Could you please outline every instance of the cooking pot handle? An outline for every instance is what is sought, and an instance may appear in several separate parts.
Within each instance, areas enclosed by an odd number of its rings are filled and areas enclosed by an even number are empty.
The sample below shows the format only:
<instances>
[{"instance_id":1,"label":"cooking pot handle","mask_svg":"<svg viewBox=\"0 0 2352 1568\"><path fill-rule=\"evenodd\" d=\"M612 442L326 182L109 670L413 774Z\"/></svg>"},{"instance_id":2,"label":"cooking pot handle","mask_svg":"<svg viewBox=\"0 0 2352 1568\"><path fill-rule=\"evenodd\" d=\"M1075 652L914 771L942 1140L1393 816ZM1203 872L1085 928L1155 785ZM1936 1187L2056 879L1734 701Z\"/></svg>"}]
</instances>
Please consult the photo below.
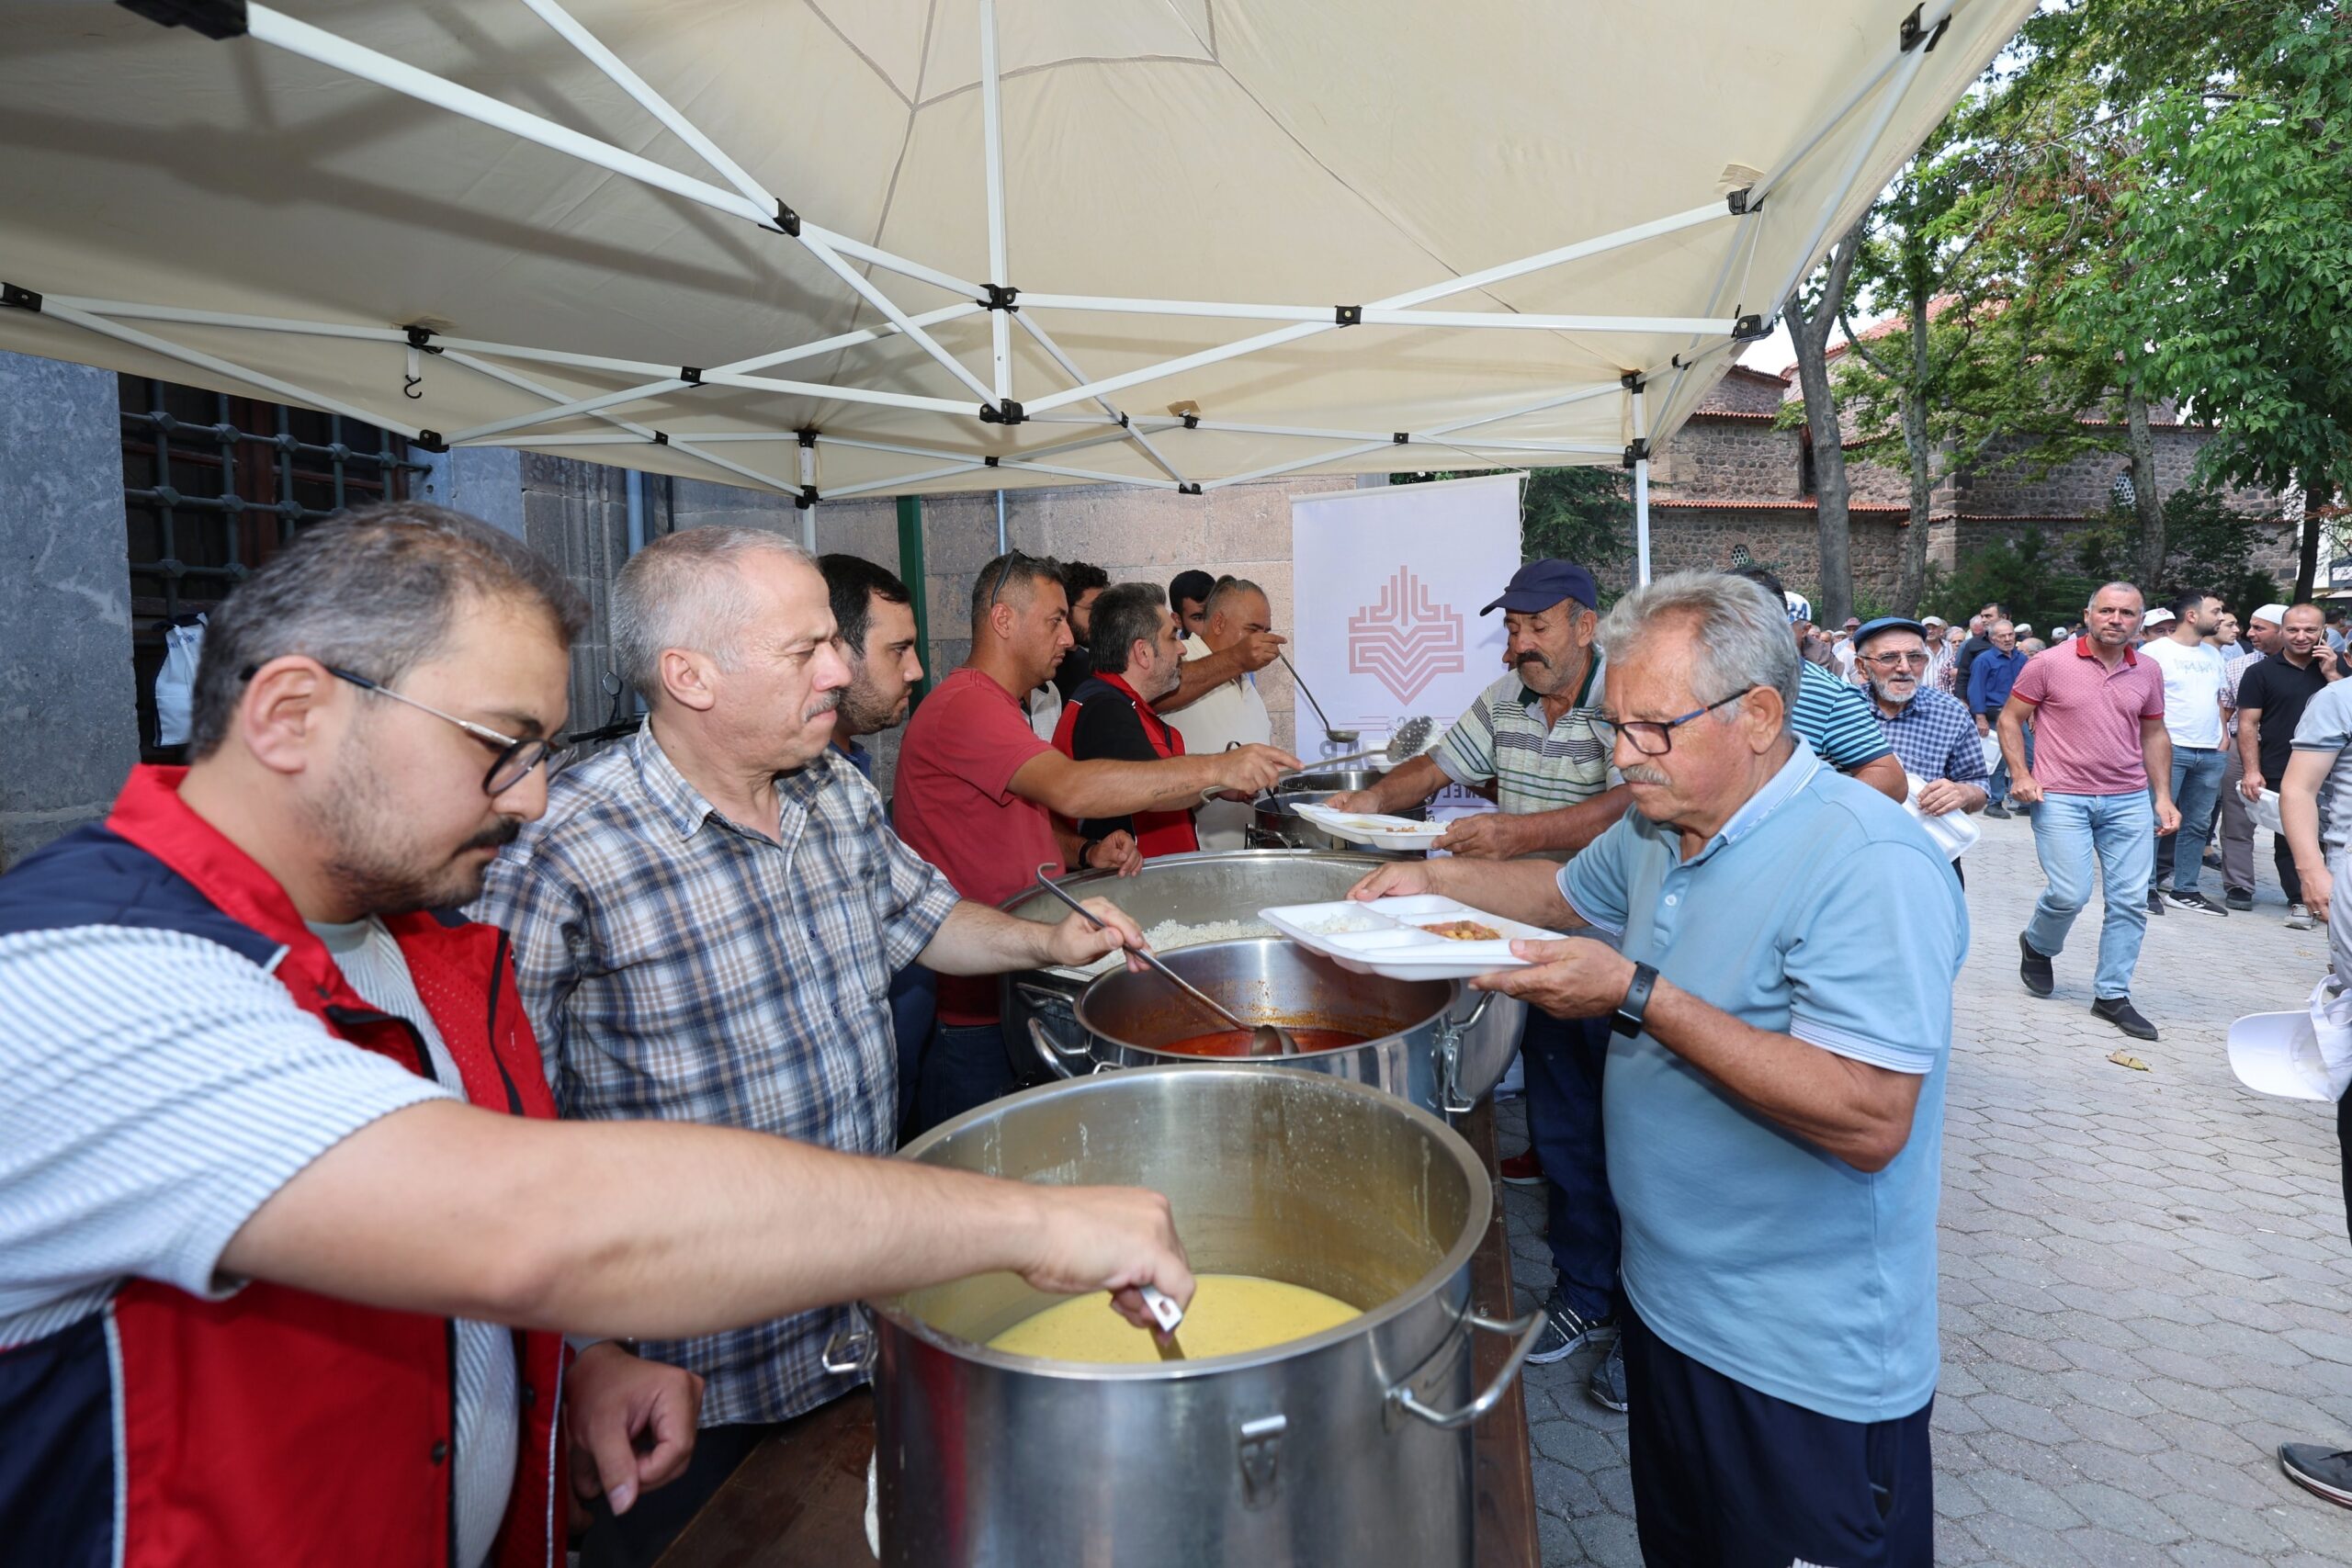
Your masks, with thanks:
<instances>
[{"instance_id":1,"label":"cooking pot handle","mask_svg":"<svg viewBox=\"0 0 2352 1568\"><path fill-rule=\"evenodd\" d=\"M1457 1020L1449 1018L1447 1021L1456 1031L1465 1031L1476 1026L1487 1010L1500 993L1496 991L1480 992L1480 1000L1466 1016Z\"/></svg>"},{"instance_id":2,"label":"cooking pot handle","mask_svg":"<svg viewBox=\"0 0 2352 1568\"><path fill-rule=\"evenodd\" d=\"M1457 1081L1459 1072L1462 1036L1476 1025L1499 992L1488 991L1481 994L1480 1000L1465 1017L1457 1019L1449 1016L1443 1022L1438 1043L1442 1077L1442 1109L1448 1115L1466 1114L1476 1107L1459 1092Z\"/></svg>"},{"instance_id":3,"label":"cooking pot handle","mask_svg":"<svg viewBox=\"0 0 2352 1568\"><path fill-rule=\"evenodd\" d=\"M840 1376L866 1376L872 1373L877 1343L872 1325L861 1320L833 1332L821 1352L821 1364L827 1372Z\"/></svg>"},{"instance_id":4,"label":"cooking pot handle","mask_svg":"<svg viewBox=\"0 0 2352 1568\"><path fill-rule=\"evenodd\" d=\"M1490 1384L1470 1404L1452 1413L1440 1412L1422 1403L1411 1393L1408 1383L1401 1382L1387 1390L1388 1402L1442 1429L1458 1429L1476 1422L1499 1403L1526 1359L1543 1328L1544 1314L1541 1307L1520 1319L1505 1321L1489 1319L1474 1312L1466 1314L1465 1321L1475 1328L1495 1333L1519 1336L1506 1361Z\"/></svg>"},{"instance_id":5,"label":"cooking pot handle","mask_svg":"<svg viewBox=\"0 0 2352 1568\"><path fill-rule=\"evenodd\" d=\"M1091 1064L1091 1054L1083 1048L1074 1051L1059 1046L1046 1031L1041 1021L1033 1015L1027 1021L1035 1048L1047 1067L1060 1077L1073 1078L1083 1075L1073 1063ZM1086 1070L1094 1070L1091 1065Z\"/></svg>"}]
</instances>

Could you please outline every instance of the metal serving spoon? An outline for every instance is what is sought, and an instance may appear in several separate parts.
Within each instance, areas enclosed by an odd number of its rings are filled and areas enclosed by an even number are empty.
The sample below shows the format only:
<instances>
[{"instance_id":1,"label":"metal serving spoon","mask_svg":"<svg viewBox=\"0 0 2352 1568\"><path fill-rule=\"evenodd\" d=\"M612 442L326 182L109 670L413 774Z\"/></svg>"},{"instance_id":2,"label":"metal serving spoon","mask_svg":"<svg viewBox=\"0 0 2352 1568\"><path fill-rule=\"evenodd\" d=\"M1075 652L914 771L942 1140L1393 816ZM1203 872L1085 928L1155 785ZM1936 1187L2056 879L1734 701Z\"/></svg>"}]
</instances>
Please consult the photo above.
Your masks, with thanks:
<instances>
[{"instance_id":1,"label":"metal serving spoon","mask_svg":"<svg viewBox=\"0 0 2352 1568\"><path fill-rule=\"evenodd\" d=\"M1126 949L1235 1029L1250 1033L1250 1055L1297 1055L1297 1043L1286 1030L1272 1024L1251 1025L1227 1010L1224 1006L1174 972L1147 948ZM1051 878L1051 864L1037 867L1037 884L1101 930L1108 930L1102 921Z\"/></svg>"}]
</instances>

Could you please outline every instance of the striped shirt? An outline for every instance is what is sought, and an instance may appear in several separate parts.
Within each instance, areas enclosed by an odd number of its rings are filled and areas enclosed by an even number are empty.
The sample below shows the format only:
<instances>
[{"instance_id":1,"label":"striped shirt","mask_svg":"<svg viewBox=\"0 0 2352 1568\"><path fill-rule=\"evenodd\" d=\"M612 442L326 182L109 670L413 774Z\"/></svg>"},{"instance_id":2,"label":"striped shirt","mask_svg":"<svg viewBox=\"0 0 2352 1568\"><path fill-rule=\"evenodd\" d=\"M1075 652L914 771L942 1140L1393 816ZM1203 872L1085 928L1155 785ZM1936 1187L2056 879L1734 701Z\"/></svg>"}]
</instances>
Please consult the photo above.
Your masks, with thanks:
<instances>
[{"instance_id":1,"label":"striped shirt","mask_svg":"<svg viewBox=\"0 0 2352 1568\"><path fill-rule=\"evenodd\" d=\"M1874 701L1871 706L1883 738L1907 773L1930 782L1939 780L1982 784L1990 777L1973 716L1955 697L1922 684L1894 717L1889 718Z\"/></svg>"},{"instance_id":2,"label":"striped shirt","mask_svg":"<svg viewBox=\"0 0 2352 1568\"><path fill-rule=\"evenodd\" d=\"M266 1200L324 1152L387 1113L452 1093L381 1056L335 1039L300 1009L270 972L220 944L177 931L96 925L0 936L0 1348L32 1342L102 1310L126 1279L150 1279L211 1301L228 1297L244 1281L220 1274L220 1253Z\"/></svg>"},{"instance_id":3,"label":"striped shirt","mask_svg":"<svg viewBox=\"0 0 2352 1568\"><path fill-rule=\"evenodd\" d=\"M1468 786L1494 783L1500 809L1510 814L1539 812L1577 805L1607 790L1615 734L1599 707L1589 705L1602 685L1602 660L1596 654L1571 706L1555 723L1546 719L1541 696L1510 673L1485 690L1450 728L1430 757L1453 783Z\"/></svg>"},{"instance_id":4,"label":"striped shirt","mask_svg":"<svg viewBox=\"0 0 2352 1568\"><path fill-rule=\"evenodd\" d=\"M1839 772L1850 773L1890 753L1891 748L1875 720L1873 706L1861 690L1844 682L1809 660L1800 660L1801 689L1789 727L1807 742L1818 758Z\"/></svg>"},{"instance_id":5,"label":"striped shirt","mask_svg":"<svg viewBox=\"0 0 2352 1568\"><path fill-rule=\"evenodd\" d=\"M457 1562L466 1564L482 1563L491 1553L515 1476L520 1429L519 1382L513 1329L502 1325L457 1318L454 1348L455 1498L458 1532ZM355 991L372 1007L412 1022L427 1048L438 1082L461 1084L460 1070L417 991L408 964L390 931L377 919L345 924L310 923Z\"/></svg>"},{"instance_id":6,"label":"striped shirt","mask_svg":"<svg viewBox=\"0 0 2352 1568\"><path fill-rule=\"evenodd\" d=\"M896 1147L897 1054L888 996L893 975L923 952L958 901L953 887L893 834L873 785L831 749L796 773L779 777L780 831L775 839L729 821L678 773L648 728L555 780L546 814L493 863L474 916L511 933L518 977L564 1117L689 1121L751 1129L848 1152L887 1156ZM835 1307L731 1332L644 1347L646 1354L706 1376L703 1426L784 1420L846 1392L856 1381L825 1373L819 1360L828 1337L851 1318Z\"/></svg>"}]
</instances>

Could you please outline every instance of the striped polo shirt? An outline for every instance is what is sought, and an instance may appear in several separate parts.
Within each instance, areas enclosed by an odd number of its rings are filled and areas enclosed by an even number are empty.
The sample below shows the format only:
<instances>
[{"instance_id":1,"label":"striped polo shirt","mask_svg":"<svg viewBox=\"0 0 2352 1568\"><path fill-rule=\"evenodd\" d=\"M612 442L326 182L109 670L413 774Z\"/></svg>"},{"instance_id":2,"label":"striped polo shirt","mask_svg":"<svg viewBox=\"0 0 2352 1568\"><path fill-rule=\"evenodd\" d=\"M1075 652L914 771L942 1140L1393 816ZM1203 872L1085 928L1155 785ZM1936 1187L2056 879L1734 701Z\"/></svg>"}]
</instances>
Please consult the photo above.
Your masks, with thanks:
<instances>
[{"instance_id":1,"label":"striped polo shirt","mask_svg":"<svg viewBox=\"0 0 2352 1568\"><path fill-rule=\"evenodd\" d=\"M1838 679L1809 660L1800 659L1801 693L1789 718L1789 728L1804 739L1821 760L1841 773L1850 773L1890 753L1892 749L1877 720L1873 705L1860 689Z\"/></svg>"},{"instance_id":2,"label":"striped polo shirt","mask_svg":"<svg viewBox=\"0 0 2352 1568\"><path fill-rule=\"evenodd\" d=\"M2149 788L2142 747L2142 722L2165 715L2165 683L2159 665L2127 648L2111 670L2098 656L2089 638L2079 637L2031 658L2018 676L2010 696L2035 707L2035 779L2048 792L2088 795L2122 795Z\"/></svg>"},{"instance_id":3,"label":"striped polo shirt","mask_svg":"<svg viewBox=\"0 0 2352 1568\"><path fill-rule=\"evenodd\" d=\"M1508 813L1532 813L1577 805L1609 788L1614 732L1600 711L1590 705L1602 684L1602 660L1596 654L1571 706L1556 723L1546 720L1541 697L1513 674L1507 675L1482 693L1453 724L1430 757L1455 784L1469 786L1495 783L1499 808Z\"/></svg>"}]
</instances>

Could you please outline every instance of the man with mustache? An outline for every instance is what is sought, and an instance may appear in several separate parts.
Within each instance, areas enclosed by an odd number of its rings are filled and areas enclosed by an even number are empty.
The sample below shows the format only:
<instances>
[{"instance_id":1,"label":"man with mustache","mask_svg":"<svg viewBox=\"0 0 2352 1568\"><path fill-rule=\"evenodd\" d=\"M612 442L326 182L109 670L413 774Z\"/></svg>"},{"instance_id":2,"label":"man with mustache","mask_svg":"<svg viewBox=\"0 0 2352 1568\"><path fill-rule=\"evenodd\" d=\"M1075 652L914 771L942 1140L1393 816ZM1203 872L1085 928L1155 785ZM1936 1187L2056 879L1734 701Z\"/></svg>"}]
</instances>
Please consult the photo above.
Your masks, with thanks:
<instances>
[{"instance_id":1,"label":"man with mustache","mask_svg":"<svg viewBox=\"0 0 2352 1568\"><path fill-rule=\"evenodd\" d=\"M1922 781L1915 802L1920 811L1929 817L1984 809L1987 804L1986 771L1980 739L1967 710L1958 700L1926 683L1933 658L1925 624L1888 615L1860 626L1854 638L1858 666L1866 675L1880 728L1906 773ZM1951 865L1965 885L1958 859Z\"/></svg>"},{"instance_id":2,"label":"man with mustache","mask_svg":"<svg viewBox=\"0 0 2352 1568\"><path fill-rule=\"evenodd\" d=\"M886 1156L898 1146L898 1055L888 996L893 974L913 961L947 976L1085 963L1142 937L1124 913L1098 900L1108 932L1074 914L1055 926L1023 920L965 900L892 831L874 786L831 748L837 705L850 682L825 577L798 547L756 529L705 527L667 535L631 558L614 582L611 615L616 661L649 705L645 726L628 740L564 773L550 785L548 810L493 866L476 914L514 936L518 976L564 1116L585 1119L661 1118L740 1127L853 1153ZM850 1321L847 1309L828 1309L649 1349L706 1378L701 1437L685 1476L615 1525L622 1559L648 1563L767 1431L855 1386L821 1365L826 1340Z\"/></svg>"},{"instance_id":3,"label":"man with mustache","mask_svg":"<svg viewBox=\"0 0 2352 1568\"><path fill-rule=\"evenodd\" d=\"M1634 807L1569 863L1400 862L1374 872L1351 891L1357 899L1435 892L1513 919L1585 935L1511 945L1525 964L1473 979L1560 1018L1611 1018L1603 1104L1610 1182L1623 1217L1630 1479L1644 1560L1657 1564L1857 1563L1923 1568L1934 1559L1929 1419L1938 1374L1936 1214L1954 981L1967 943L1966 903L1931 841L1897 805L1826 766L1792 726L1802 665L1779 598L1727 574L1668 575L1621 598L1600 627L1616 762Z\"/></svg>"}]
</instances>

